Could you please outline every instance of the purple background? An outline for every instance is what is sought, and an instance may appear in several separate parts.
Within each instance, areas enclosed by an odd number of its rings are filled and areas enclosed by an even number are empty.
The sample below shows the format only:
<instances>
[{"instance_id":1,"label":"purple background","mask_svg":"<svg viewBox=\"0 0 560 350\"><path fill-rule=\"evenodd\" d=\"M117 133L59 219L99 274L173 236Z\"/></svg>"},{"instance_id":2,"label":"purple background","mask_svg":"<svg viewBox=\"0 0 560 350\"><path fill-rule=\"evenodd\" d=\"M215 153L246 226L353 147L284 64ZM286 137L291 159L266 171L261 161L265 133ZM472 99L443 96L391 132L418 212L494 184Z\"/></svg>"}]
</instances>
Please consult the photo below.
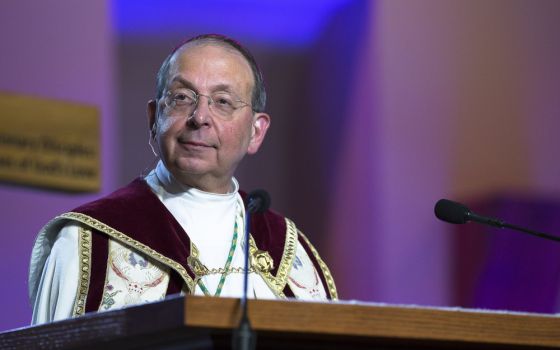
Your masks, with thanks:
<instances>
[{"instance_id":1,"label":"purple background","mask_svg":"<svg viewBox=\"0 0 560 350\"><path fill-rule=\"evenodd\" d=\"M441 196L462 200L519 224L560 233L560 163L558 159L560 120L560 2L519 0L465 1L429 0L411 2L400 0L367 1L351 0L135 1L9 0L0 2L0 90L90 104L99 107L102 126L102 191L94 194L70 194L0 184L1 264L0 331L29 324L31 309L27 301L27 271L31 245L39 229L53 216L122 186L154 164L149 148L145 104L153 96L155 72L168 52L183 39L204 32L218 32L233 36L252 50L263 69L270 98L268 109L273 119L272 128L261 151L241 165L237 175L244 189L262 187L270 190L275 208L290 217L310 236L332 268L342 298L395 303L474 306L548 312L556 311L560 270L560 253L554 244L503 231L498 235L471 224L458 229L435 220L432 206Z\"/></svg>"}]
</instances>

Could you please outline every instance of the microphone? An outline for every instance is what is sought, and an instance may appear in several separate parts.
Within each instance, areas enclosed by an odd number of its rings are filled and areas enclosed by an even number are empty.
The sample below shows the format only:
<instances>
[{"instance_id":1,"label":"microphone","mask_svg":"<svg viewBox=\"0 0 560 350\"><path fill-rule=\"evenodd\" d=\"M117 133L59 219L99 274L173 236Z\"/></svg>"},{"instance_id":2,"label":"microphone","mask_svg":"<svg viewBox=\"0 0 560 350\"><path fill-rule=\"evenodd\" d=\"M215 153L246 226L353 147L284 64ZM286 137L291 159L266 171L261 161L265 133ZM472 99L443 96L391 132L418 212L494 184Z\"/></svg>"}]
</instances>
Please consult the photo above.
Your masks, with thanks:
<instances>
[{"instance_id":1,"label":"microphone","mask_svg":"<svg viewBox=\"0 0 560 350\"><path fill-rule=\"evenodd\" d=\"M443 221L455 224L463 224L469 221L473 221L492 226L501 228L505 227L505 222L501 220L494 218L481 216L472 212L464 205L460 203L445 199L440 199L436 204L434 209L436 217Z\"/></svg>"},{"instance_id":2,"label":"microphone","mask_svg":"<svg viewBox=\"0 0 560 350\"><path fill-rule=\"evenodd\" d=\"M260 189L252 191L248 196L247 199L247 204L248 212L253 213L261 213L267 211L270 206L271 201L270 196L265 190Z\"/></svg>"},{"instance_id":3,"label":"microphone","mask_svg":"<svg viewBox=\"0 0 560 350\"><path fill-rule=\"evenodd\" d=\"M234 350L250 350L256 348L256 334L251 328L251 326L247 311L248 278L249 272L249 238L251 218L251 214L256 213L264 213L269 207L271 202L270 195L264 190L261 189L252 191L247 197L246 204L247 209L245 218L244 261L244 274L243 293L241 301L242 314L238 328L234 332L232 339L232 345Z\"/></svg>"},{"instance_id":4,"label":"microphone","mask_svg":"<svg viewBox=\"0 0 560 350\"><path fill-rule=\"evenodd\" d=\"M472 221L500 228L507 228L535 236L546 239L556 241L560 241L560 237L536 231L510 224L500 219L479 215L473 212L463 204L446 199L441 199L435 204L434 211L437 218L443 221L454 224L463 224Z\"/></svg>"}]
</instances>

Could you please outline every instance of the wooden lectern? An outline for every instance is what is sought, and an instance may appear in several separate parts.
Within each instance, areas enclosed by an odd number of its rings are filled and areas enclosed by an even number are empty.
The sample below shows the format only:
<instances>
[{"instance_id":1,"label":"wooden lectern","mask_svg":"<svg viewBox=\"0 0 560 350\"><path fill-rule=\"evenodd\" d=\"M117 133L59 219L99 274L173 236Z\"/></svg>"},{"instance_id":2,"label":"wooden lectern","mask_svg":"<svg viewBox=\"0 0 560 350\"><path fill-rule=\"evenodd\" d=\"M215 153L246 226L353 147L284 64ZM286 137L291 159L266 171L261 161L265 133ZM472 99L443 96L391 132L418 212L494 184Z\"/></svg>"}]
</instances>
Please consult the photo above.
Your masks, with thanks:
<instances>
[{"instance_id":1,"label":"wooden lectern","mask_svg":"<svg viewBox=\"0 0 560 350\"><path fill-rule=\"evenodd\" d=\"M460 309L441 309L387 306L347 303L312 303L293 301L250 300L248 304L252 326L257 332L257 349L547 349L560 348L560 317L536 314L519 314L488 312ZM230 349L232 328L236 328L240 314L238 299L187 296L171 298L163 301L109 312L90 314L78 318L0 333L0 349L167 349Z\"/></svg>"}]
</instances>

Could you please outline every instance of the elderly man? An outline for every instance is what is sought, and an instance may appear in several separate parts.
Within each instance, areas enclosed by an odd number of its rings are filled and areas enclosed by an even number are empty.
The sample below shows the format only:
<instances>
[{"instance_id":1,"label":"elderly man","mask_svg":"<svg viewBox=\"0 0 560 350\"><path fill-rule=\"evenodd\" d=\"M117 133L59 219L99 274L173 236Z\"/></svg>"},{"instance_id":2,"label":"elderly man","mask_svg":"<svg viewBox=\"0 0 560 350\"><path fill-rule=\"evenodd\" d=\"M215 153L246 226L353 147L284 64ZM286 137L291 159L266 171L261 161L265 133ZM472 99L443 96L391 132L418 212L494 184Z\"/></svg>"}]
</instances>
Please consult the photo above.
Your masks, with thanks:
<instances>
[{"instance_id":1,"label":"elderly man","mask_svg":"<svg viewBox=\"0 0 560 350\"><path fill-rule=\"evenodd\" d=\"M175 293L217 296L239 297L242 293L244 266L244 200L233 172L245 155L257 152L268 130L271 118L264 112L266 96L262 76L252 55L235 41L220 35L202 35L189 40L169 55L162 65L157 77L156 99L148 102L148 118L154 151L161 159L154 170L104 198L79 207L52 220L39 233L32 254L30 273L30 301L34 305L33 324L81 315L85 312L109 310L133 304L155 301ZM333 299L337 297L335 285L327 267L311 244L290 220L270 211L253 216L250 239L249 296L256 298L280 298L293 297L305 300Z\"/></svg>"}]
</instances>

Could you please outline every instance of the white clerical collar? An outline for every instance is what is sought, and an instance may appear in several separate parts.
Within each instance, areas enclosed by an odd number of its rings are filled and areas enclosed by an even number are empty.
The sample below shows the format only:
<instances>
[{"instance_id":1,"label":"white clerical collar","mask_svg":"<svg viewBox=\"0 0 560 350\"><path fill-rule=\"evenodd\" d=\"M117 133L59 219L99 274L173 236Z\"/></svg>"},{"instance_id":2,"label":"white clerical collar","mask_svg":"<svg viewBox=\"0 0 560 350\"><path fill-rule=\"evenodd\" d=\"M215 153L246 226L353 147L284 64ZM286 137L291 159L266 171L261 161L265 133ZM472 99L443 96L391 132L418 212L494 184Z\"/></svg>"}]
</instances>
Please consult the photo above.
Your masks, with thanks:
<instances>
[{"instance_id":1,"label":"white clerical collar","mask_svg":"<svg viewBox=\"0 0 560 350\"><path fill-rule=\"evenodd\" d=\"M169 172L161 160L160 159L155 169L155 173L160 183L167 192L172 194L187 193L199 197L203 197L208 199L215 198L215 199L222 198L222 199L235 197L239 189L238 181L233 176L231 180L231 191L225 194L207 192L199 189L182 184Z\"/></svg>"}]
</instances>

